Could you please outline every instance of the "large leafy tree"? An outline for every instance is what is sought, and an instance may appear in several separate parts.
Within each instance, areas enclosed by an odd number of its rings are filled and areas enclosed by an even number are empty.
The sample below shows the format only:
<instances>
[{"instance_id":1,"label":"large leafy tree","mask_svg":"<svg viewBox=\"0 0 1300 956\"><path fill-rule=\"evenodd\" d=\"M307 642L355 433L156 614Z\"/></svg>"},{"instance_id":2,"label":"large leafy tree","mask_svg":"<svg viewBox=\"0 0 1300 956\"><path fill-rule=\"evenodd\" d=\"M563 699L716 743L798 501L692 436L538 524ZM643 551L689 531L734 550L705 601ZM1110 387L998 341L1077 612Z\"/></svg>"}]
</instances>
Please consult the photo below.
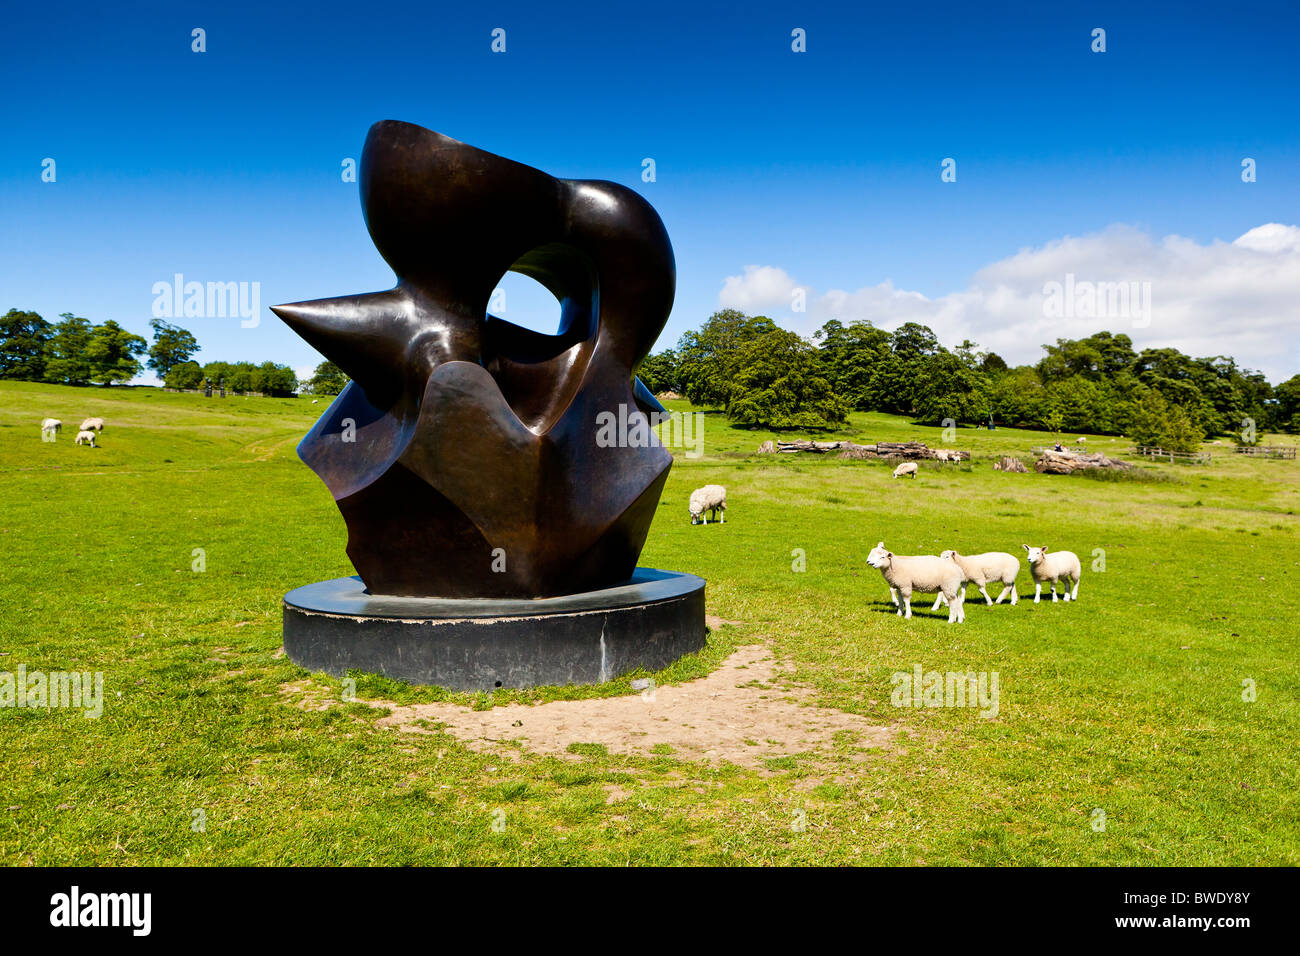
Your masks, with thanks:
<instances>
[{"instance_id":1,"label":"large leafy tree","mask_svg":"<svg viewBox=\"0 0 1300 956\"><path fill-rule=\"evenodd\" d=\"M87 352L93 326L88 319L68 313L61 313L61 321L53 326L51 334L45 345L43 378L48 382L73 385L86 385L91 379L91 366Z\"/></svg>"},{"instance_id":2,"label":"large leafy tree","mask_svg":"<svg viewBox=\"0 0 1300 956\"><path fill-rule=\"evenodd\" d=\"M1046 355L1038 363L1037 370L1045 384L1078 375L1094 379L1113 376L1130 369L1136 364L1137 356L1127 335L1102 331L1081 340L1058 339L1055 345L1043 345Z\"/></svg>"},{"instance_id":3,"label":"large leafy tree","mask_svg":"<svg viewBox=\"0 0 1300 956\"><path fill-rule=\"evenodd\" d=\"M938 353L941 349L936 335L929 327L915 322L907 322L900 326L892 335L892 348L896 355L904 362L918 361Z\"/></svg>"},{"instance_id":4,"label":"large leafy tree","mask_svg":"<svg viewBox=\"0 0 1300 956\"><path fill-rule=\"evenodd\" d=\"M637 368L636 374L651 393L657 395L669 391L681 393L683 388L679 372L679 361L676 351L669 349L649 356Z\"/></svg>"},{"instance_id":5,"label":"large leafy tree","mask_svg":"<svg viewBox=\"0 0 1300 956\"><path fill-rule=\"evenodd\" d=\"M775 328L752 340L740 350L728 405L727 419L741 425L788 429L820 430L842 425L847 419L849 407L834 391L822 368L814 348L794 333Z\"/></svg>"},{"instance_id":6,"label":"large leafy tree","mask_svg":"<svg viewBox=\"0 0 1300 956\"><path fill-rule=\"evenodd\" d=\"M1115 429L1114 414L1117 398L1114 390L1106 380L1097 380L1081 375L1077 375L1050 383L1046 389L1048 399L1047 408L1059 415L1059 427L1069 431L1110 432Z\"/></svg>"},{"instance_id":7,"label":"large leafy tree","mask_svg":"<svg viewBox=\"0 0 1300 956\"><path fill-rule=\"evenodd\" d=\"M995 422L1014 427L1026 427L1045 424L1051 408L1050 397L1035 369L1028 366L1020 366L993 377L989 388L990 412Z\"/></svg>"},{"instance_id":8,"label":"large leafy tree","mask_svg":"<svg viewBox=\"0 0 1300 956\"><path fill-rule=\"evenodd\" d=\"M292 369L285 365L267 361L258 366L252 376L253 391L259 391L266 395L279 396L288 396L294 394L298 386L298 382Z\"/></svg>"},{"instance_id":9,"label":"large leafy tree","mask_svg":"<svg viewBox=\"0 0 1300 956\"><path fill-rule=\"evenodd\" d=\"M824 373L837 394L853 408L864 410L879 408L885 399L883 383L887 376L892 358L890 334L863 320L855 321L846 326L838 320L832 319L813 335L819 341L819 355Z\"/></svg>"},{"instance_id":10,"label":"large leafy tree","mask_svg":"<svg viewBox=\"0 0 1300 956\"><path fill-rule=\"evenodd\" d=\"M776 328L774 321L764 316L749 316L737 310L725 309L714 313L699 330L686 333L681 339L677 350L679 375L687 397L694 405L707 408L727 408L732 392L732 385L745 345Z\"/></svg>"},{"instance_id":11,"label":"large leafy tree","mask_svg":"<svg viewBox=\"0 0 1300 956\"><path fill-rule=\"evenodd\" d=\"M987 419L990 406L989 386L986 378L974 367L975 360L968 356L965 360L957 354L943 351L927 357L914 365L912 392L916 419L925 424L940 424L949 419L955 422L978 423Z\"/></svg>"},{"instance_id":12,"label":"large leafy tree","mask_svg":"<svg viewBox=\"0 0 1300 956\"><path fill-rule=\"evenodd\" d=\"M916 408L916 388L925 373L923 368L928 360L943 351L934 332L925 325L909 321L893 332L890 338L891 352L873 372L872 388L877 406L882 410L900 414L913 414Z\"/></svg>"},{"instance_id":13,"label":"large leafy tree","mask_svg":"<svg viewBox=\"0 0 1300 956\"><path fill-rule=\"evenodd\" d=\"M145 339L126 330L113 320L107 321L91 329L86 346L86 358L89 364L89 378L92 382L110 384L127 382L140 373L142 366L137 357L145 353L148 344Z\"/></svg>"},{"instance_id":14,"label":"large leafy tree","mask_svg":"<svg viewBox=\"0 0 1300 956\"><path fill-rule=\"evenodd\" d=\"M1192 452L1197 450L1205 436L1189 412L1180 406L1169 402L1159 390L1141 385L1131 400L1125 403L1119 412L1119 418L1126 432L1136 444L1157 447L1176 452Z\"/></svg>"},{"instance_id":15,"label":"large leafy tree","mask_svg":"<svg viewBox=\"0 0 1300 956\"><path fill-rule=\"evenodd\" d=\"M175 366L188 361L200 350L195 336L187 330L170 324L155 317L150 323L154 339L148 350L148 367L154 370L160 378L166 379L169 371Z\"/></svg>"},{"instance_id":16,"label":"large leafy tree","mask_svg":"<svg viewBox=\"0 0 1300 956\"><path fill-rule=\"evenodd\" d=\"M1294 434L1300 433L1300 373L1275 387L1276 405L1275 415L1277 427L1281 430Z\"/></svg>"},{"instance_id":17,"label":"large leafy tree","mask_svg":"<svg viewBox=\"0 0 1300 956\"><path fill-rule=\"evenodd\" d=\"M327 360L319 364L315 370L313 376L304 385L304 391L316 395L338 395L351 379L337 365Z\"/></svg>"},{"instance_id":18,"label":"large leafy tree","mask_svg":"<svg viewBox=\"0 0 1300 956\"><path fill-rule=\"evenodd\" d=\"M41 381L44 375L46 345L52 334L52 326L37 313L15 309L10 309L0 320L0 378L33 381Z\"/></svg>"},{"instance_id":19,"label":"large leafy tree","mask_svg":"<svg viewBox=\"0 0 1300 956\"><path fill-rule=\"evenodd\" d=\"M204 378L202 369L195 361L186 361L174 365L169 369L163 382L168 388L187 389L198 388L202 383Z\"/></svg>"},{"instance_id":20,"label":"large leafy tree","mask_svg":"<svg viewBox=\"0 0 1300 956\"><path fill-rule=\"evenodd\" d=\"M227 391L239 394L258 392L269 395L284 396L293 394L298 384L293 370L287 366L268 361L258 365L248 362L231 363L213 360L202 367L202 375L215 386L223 385Z\"/></svg>"}]
</instances>

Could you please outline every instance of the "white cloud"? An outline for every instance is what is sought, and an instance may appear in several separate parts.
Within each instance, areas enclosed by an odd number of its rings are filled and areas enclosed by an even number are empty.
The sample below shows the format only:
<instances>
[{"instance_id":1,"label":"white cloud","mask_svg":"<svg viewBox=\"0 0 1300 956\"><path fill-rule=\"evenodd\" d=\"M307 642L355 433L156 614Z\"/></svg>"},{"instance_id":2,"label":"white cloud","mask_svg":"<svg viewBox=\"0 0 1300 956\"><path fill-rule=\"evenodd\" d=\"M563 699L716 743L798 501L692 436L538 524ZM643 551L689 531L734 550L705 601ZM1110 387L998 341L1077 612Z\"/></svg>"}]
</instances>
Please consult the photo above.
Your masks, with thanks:
<instances>
[{"instance_id":1,"label":"white cloud","mask_svg":"<svg viewBox=\"0 0 1300 956\"><path fill-rule=\"evenodd\" d=\"M889 280L854 290L831 289L818 293L776 266L746 266L742 274L725 278L718 306L768 314L789 327L808 335L830 318L867 319L887 330L911 320L929 325L949 347L968 337L1015 364L1037 361L1043 344L1059 338L1079 338L1101 329L1129 334L1137 348L1172 346L1194 356L1231 354L1241 366L1262 370L1274 384L1292 376L1300 365L1300 226L1269 223L1250 230L1230 243L1215 241L1204 245L1176 234L1158 240L1134 228L1116 225L1098 234L1053 240L1040 248L1026 249L978 270L967 289L936 298L895 287ZM1099 283L1124 283L1133 296L1126 310L1119 299L1100 294L1091 312L1085 291ZM1077 298L1062 312L1048 309L1048 283L1072 284ZM791 309L798 289L804 289L806 312Z\"/></svg>"}]
</instances>

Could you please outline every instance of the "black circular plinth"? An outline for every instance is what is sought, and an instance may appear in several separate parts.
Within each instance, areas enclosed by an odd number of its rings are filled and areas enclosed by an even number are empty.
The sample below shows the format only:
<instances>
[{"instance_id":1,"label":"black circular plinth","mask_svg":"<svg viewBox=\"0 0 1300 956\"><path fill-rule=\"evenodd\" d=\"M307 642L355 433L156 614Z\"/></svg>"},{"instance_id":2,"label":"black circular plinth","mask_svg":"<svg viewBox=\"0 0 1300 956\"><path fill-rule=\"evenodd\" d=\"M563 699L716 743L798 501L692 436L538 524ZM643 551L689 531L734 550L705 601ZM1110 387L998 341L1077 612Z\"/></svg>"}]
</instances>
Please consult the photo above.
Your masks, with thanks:
<instances>
[{"instance_id":1,"label":"black circular plinth","mask_svg":"<svg viewBox=\"0 0 1300 956\"><path fill-rule=\"evenodd\" d=\"M342 677L352 668L414 683L469 690L603 682L638 668L658 670L705 645L704 580L693 575L639 567L627 583L600 590L544 599L444 599L369 595L359 577L340 578L300 587L284 597L284 644L287 655L300 666Z\"/></svg>"}]
</instances>

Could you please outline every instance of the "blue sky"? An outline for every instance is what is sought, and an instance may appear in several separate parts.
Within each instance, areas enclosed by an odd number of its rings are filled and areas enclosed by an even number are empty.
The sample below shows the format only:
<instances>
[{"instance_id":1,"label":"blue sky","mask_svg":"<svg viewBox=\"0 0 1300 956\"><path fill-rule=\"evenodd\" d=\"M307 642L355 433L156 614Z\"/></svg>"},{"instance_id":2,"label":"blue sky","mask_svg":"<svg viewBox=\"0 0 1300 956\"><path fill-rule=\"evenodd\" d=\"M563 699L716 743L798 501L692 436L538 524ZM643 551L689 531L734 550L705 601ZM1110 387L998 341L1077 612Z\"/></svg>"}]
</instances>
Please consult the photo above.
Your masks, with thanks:
<instances>
[{"instance_id":1,"label":"blue sky","mask_svg":"<svg viewBox=\"0 0 1300 956\"><path fill-rule=\"evenodd\" d=\"M678 257L678 298L660 348L725 304L751 305L806 333L831 314L890 324L931 314L942 341L965 334L1023 361L1057 334L1086 334L1088 321L1054 328L1026 316L1043 275L1090 268L1092 277L1155 282L1151 322L1135 324L1134 340L1242 356L1277 380L1297 371L1295 283L1300 271L1300 230L1260 233L1268 241L1231 245L1257 226L1300 223L1300 72L1294 68L1300 14L1292 4L724 4L304 4L294 10L239 3L53 4L8 9L0 49L5 102L0 130L0 308L31 308L52 319L65 310L146 333L157 283L182 272L187 280L260 282L261 321L251 329L228 317L181 320L203 344L200 360L273 359L302 370L320 359L265 309L276 303L389 288L394 277L368 241L354 184L341 182L341 160L358 156L369 124L385 117L413 122L564 177L612 179L641 191L663 215ZM559 310L522 279L509 282L507 318L544 329ZM781 305L788 284L807 289L814 306L800 316ZM957 159L957 183L939 181L944 157ZM1257 182L1241 182L1242 157L1257 160ZM791 52L793 28L807 30L807 53ZM506 53L489 50L494 27L506 29ZM207 52L191 52L192 28L205 29ZM1093 28L1106 29L1106 53L1091 52ZM643 158L655 159L657 181L641 182ZM41 182L43 159L56 160L56 182ZM1188 276L1214 275L1202 288Z\"/></svg>"}]
</instances>

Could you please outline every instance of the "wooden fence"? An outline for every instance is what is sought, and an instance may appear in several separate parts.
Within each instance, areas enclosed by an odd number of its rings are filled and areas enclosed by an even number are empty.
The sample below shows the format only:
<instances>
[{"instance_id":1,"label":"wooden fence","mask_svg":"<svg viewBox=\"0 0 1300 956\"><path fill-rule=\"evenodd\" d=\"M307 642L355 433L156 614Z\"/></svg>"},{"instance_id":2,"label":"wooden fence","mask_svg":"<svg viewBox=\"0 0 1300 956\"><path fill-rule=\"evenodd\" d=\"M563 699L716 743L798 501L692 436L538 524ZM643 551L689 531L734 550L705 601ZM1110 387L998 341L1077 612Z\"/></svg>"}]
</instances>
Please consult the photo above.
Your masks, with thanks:
<instances>
[{"instance_id":1,"label":"wooden fence","mask_svg":"<svg viewBox=\"0 0 1300 956\"><path fill-rule=\"evenodd\" d=\"M1212 464L1212 453L1204 452L1189 453L1169 451L1158 447L1146 446L1135 446L1130 453L1153 460L1189 464Z\"/></svg>"},{"instance_id":2,"label":"wooden fence","mask_svg":"<svg viewBox=\"0 0 1300 956\"><path fill-rule=\"evenodd\" d=\"M1244 445L1233 448L1236 453L1267 458L1288 459L1294 460L1297 456L1297 446L1249 446Z\"/></svg>"}]
</instances>

